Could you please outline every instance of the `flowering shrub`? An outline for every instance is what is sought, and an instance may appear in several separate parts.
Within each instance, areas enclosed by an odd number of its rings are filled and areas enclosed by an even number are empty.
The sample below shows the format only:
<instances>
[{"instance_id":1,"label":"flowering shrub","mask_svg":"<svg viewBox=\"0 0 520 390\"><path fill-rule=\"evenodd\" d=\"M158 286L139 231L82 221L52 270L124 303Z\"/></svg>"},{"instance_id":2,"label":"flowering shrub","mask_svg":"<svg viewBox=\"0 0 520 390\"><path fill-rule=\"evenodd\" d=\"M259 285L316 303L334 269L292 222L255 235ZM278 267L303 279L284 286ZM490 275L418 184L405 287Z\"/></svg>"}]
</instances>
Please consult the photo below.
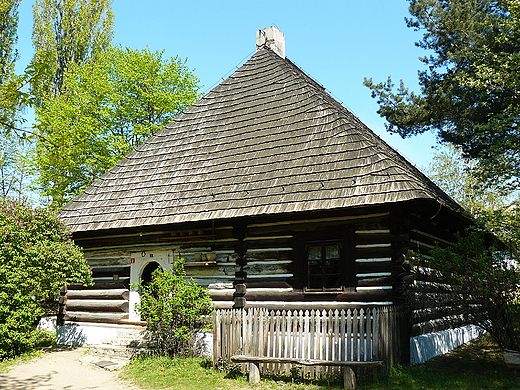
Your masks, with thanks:
<instances>
[{"instance_id":1,"label":"flowering shrub","mask_svg":"<svg viewBox=\"0 0 520 390\"><path fill-rule=\"evenodd\" d=\"M80 248L75 245L64 223L60 222L54 213L44 208L35 208L7 199L0 199L0 358L11 357L32 349L38 342L43 333L35 328L39 320L45 313L45 303L54 300L61 288L74 282L91 283L91 274Z\"/></svg>"}]
</instances>

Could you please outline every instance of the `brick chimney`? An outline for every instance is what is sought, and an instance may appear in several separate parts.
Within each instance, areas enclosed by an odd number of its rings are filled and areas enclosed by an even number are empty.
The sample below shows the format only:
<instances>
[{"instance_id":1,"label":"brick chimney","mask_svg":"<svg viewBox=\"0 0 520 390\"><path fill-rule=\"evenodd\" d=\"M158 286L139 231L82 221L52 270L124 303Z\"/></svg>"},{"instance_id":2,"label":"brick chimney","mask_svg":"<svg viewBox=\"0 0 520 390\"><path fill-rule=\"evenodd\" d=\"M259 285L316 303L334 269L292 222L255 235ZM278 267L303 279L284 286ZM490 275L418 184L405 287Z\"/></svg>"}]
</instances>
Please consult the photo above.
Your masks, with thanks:
<instances>
[{"instance_id":1,"label":"brick chimney","mask_svg":"<svg viewBox=\"0 0 520 390\"><path fill-rule=\"evenodd\" d=\"M285 59L285 39L284 34L277 28L273 26L260 30L258 30L256 34L256 49L257 51L263 48L270 49L281 57Z\"/></svg>"}]
</instances>

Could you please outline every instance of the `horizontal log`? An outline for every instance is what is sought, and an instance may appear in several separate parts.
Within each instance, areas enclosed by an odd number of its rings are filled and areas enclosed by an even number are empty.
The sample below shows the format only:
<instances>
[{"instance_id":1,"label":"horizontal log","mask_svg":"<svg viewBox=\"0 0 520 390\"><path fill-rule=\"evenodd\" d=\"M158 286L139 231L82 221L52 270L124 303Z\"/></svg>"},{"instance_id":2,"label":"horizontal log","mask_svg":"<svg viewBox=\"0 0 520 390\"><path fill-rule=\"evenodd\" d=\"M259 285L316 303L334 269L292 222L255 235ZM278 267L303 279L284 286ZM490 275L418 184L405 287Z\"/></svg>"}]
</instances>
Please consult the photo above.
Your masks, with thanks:
<instances>
[{"instance_id":1,"label":"horizontal log","mask_svg":"<svg viewBox=\"0 0 520 390\"><path fill-rule=\"evenodd\" d=\"M365 302L387 300L391 298L392 290L374 289L376 290L367 290L352 292L344 292L338 295L337 299L341 301L356 301Z\"/></svg>"},{"instance_id":2,"label":"horizontal log","mask_svg":"<svg viewBox=\"0 0 520 390\"><path fill-rule=\"evenodd\" d=\"M374 273L387 272L391 272L391 268L393 264L391 261L386 261L384 262L356 262L356 273Z\"/></svg>"},{"instance_id":3,"label":"horizontal log","mask_svg":"<svg viewBox=\"0 0 520 390\"><path fill-rule=\"evenodd\" d=\"M357 283L358 287L377 286L391 286L395 280L394 279L394 278L390 276L386 276L384 277L366 278L362 278L358 279Z\"/></svg>"},{"instance_id":4,"label":"horizontal log","mask_svg":"<svg viewBox=\"0 0 520 390\"><path fill-rule=\"evenodd\" d=\"M129 255L128 256L110 257L88 258L88 264L93 267L104 266L111 266L130 265L131 259Z\"/></svg>"},{"instance_id":5,"label":"horizontal log","mask_svg":"<svg viewBox=\"0 0 520 390\"><path fill-rule=\"evenodd\" d=\"M373 248L370 247L366 248L356 248L355 251L355 257L358 258L379 258L388 257L392 255L393 251L390 247L385 247Z\"/></svg>"},{"instance_id":6,"label":"horizontal log","mask_svg":"<svg viewBox=\"0 0 520 390\"><path fill-rule=\"evenodd\" d=\"M67 297L70 299L80 300L81 299L112 300L129 300L129 289L104 289L102 290L69 290L67 293Z\"/></svg>"},{"instance_id":7,"label":"horizontal log","mask_svg":"<svg viewBox=\"0 0 520 390\"><path fill-rule=\"evenodd\" d=\"M94 267L92 271L92 276L95 278L108 277L112 277L113 275L117 275L121 278L122 277L129 277L130 275L130 266L112 266L108 267Z\"/></svg>"},{"instance_id":8,"label":"horizontal log","mask_svg":"<svg viewBox=\"0 0 520 390\"><path fill-rule=\"evenodd\" d=\"M375 244L379 243L384 244L390 243L394 238L390 233L356 233L356 242L358 245L361 244Z\"/></svg>"},{"instance_id":9,"label":"horizontal log","mask_svg":"<svg viewBox=\"0 0 520 390\"><path fill-rule=\"evenodd\" d=\"M429 321L416 324L413 324L412 329L411 337L412 337L421 335L459 327L462 326L467 325L460 316L453 316Z\"/></svg>"},{"instance_id":10,"label":"horizontal log","mask_svg":"<svg viewBox=\"0 0 520 390\"><path fill-rule=\"evenodd\" d=\"M128 320L128 313L109 313L97 312L99 313L91 312L77 312L67 311L64 317L64 321L83 322L108 323L124 323L123 319L124 320Z\"/></svg>"},{"instance_id":11,"label":"horizontal log","mask_svg":"<svg viewBox=\"0 0 520 390\"><path fill-rule=\"evenodd\" d=\"M276 260L292 260L293 256L293 251L288 249L283 251L270 251L254 252L248 251L245 256L248 261Z\"/></svg>"},{"instance_id":12,"label":"horizontal log","mask_svg":"<svg viewBox=\"0 0 520 390\"><path fill-rule=\"evenodd\" d=\"M237 268L235 264L231 263L227 263L224 265L215 263L215 264L208 263L207 267L204 263L200 262L199 265L194 265L190 264L189 266L185 268L188 277L213 277L217 278L223 276L233 276Z\"/></svg>"},{"instance_id":13,"label":"horizontal log","mask_svg":"<svg viewBox=\"0 0 520 390\"><path fill-rule=\"evenodd\" d=\"M259 249L263 248L268 249L275 247L291 247L293 243L292 237L285 237L275 236L271 238L265 237L247 237L245 241L248 250L253 249Z\"/></svg>"},{"instance_id":14,"label":"horizontal log","mask_svg":"<svg viewBox=\"0 0 520 390\"><path fill-rule=\"evenodd\" d=\"M74 285L70 285L67 287L68 291L75 290L95 290L108 289L106 290L113 289L128 289L128 283L119 279L118 281L95 282L93 286L84 286L81 284Z\"/></svg>"},{"instance_id":15,"label":"horizontal log","mask_svg":"<svg viewBox=\"0 0 520 390\"><path fill-rule=\"evenodd\" d=\"M253 291L246 289L245 299L250 303L257 301L303 302L310 302L325 301L360 302L389 301L391 297L392 290L369 290L354 292L345 292L341 293L337 292L319 293L304 293L300 291L282 291L275 289L265 291ZM233 300L234 289L227 289L225 290L210 290L210 295L213 300L218 301L224 301Z\"/></svg>"},{"instance_id":16,"label":"horizontal log","mask_svg":"<svg viewBox=\"0 0 520 390\"><path fill-rule=\"evenodd\" d=\"M246 284L248 288L291 288L291 285L285 281L281 281L259 280L247 280Z\"/></svg>"},{"instance_id":17,"label":"horizontal log","mask_svg":"<svg viewBox=\"0 0 520 390\"><path fill-rule=\"evenodd\" d=\"M129 304L128 300L104 300L82 299L68 299L66 306L67 311L75 311L98 312L122 312L127 313L129 308Z\"/></svg>"},{"instance_id":18,"label":"horizontal log","mask_svg":"<svg viewBox=\"0 0 520 390\"><path fill-rule=\"evenodd\" d=\"M321 301L293 302L269 301L246 301L246 307L249 308L253 307L258 308L263 308L273 310L320 310L324 309L331 310L337 310L362 307L369 307L373 306L372 302L368 303L356 302ZM216 308L228 308L232 307L233 301L218 301L218 305L214 303ZM382 306L386 303L380 302ZM229 302L229 305L225 304Z\"/></svg>"},{"instance_id":19,"label":"horizontal log","mask_svg":"<svg viewBox=\"0 0 520 390\"><path fill-rule=\"evenodd\" d=\"M254 301L255 300L273 300L290 301L299 300L301 301L305 299L304 294L285 290L285 291L277 289L258 291L251 291L246 288L246 299ZM213 300L232 300L235 289L230 289L226 290L210 290L210 295Z\"/></svg>"},{"instance_id":20,"label":"horizontal log","mask_svg":"<svg viewBox=\"0 0 520 390\"><path fill-rule=\"evenodd\" d=\"M129 288L130 284L130 277L121 277L117 276L116 278L110 277L95 277L93 278L96 284L100 284L109 283L116 281L119 283L121 283L123 288Z\"/></svg>"},{"instance_id":21,"label":"horizontal log","mask_svg":"<svg viewBox=\"0 0 520 390\"><path fill-rule=\"evenodd\" d=\"M244 267L244 271L245 271L250 275L265 275L282 274L291 273L289 272L291 265L287 263L283 264L270 264L267 262L264 264L257 263L253 264L249 264Z\"/></svg>"}]
</instances>

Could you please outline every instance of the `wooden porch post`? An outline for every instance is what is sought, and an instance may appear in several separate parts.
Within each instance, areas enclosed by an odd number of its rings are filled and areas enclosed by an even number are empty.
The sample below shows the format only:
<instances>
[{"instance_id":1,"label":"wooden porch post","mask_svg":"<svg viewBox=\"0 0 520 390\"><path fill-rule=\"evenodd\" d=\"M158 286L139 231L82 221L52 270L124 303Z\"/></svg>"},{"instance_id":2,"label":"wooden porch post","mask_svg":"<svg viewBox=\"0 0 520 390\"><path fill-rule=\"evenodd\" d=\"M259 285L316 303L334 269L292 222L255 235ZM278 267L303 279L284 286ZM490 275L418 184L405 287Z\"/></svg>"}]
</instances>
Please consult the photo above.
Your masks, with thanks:
<instances>
[{"instance_id":1,"label":"wooden porch post","mask_svg":"<svg viewBox=\"0 0 520 390\"><path fill-rule=\"evenodd\" d=\"M246 236L246 224L245 220L241 220L233 226L233 237L237 239L234 250L236 255L236 264L240 267L239 271L235 272L235 279L233 283L235 288L233 295L234 304L232 308L243 308L246 304L246 300L245 296L246 292L246 280L247 274L244 268L247 264L246 256L245 255L247 248L244 240Z\"/></svg>"}]
</instances>

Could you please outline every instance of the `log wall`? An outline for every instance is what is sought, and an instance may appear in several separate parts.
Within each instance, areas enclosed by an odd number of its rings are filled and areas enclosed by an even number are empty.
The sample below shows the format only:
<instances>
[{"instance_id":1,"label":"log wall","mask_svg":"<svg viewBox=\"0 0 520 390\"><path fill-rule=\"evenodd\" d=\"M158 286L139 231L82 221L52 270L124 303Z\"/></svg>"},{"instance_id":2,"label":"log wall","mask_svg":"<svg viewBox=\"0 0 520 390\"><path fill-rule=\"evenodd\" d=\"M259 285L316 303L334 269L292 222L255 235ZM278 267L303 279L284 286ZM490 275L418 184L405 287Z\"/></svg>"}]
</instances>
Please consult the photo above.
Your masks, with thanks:
<instances>
[{"instance_id":1,"label":"log wall","mask_svg":"<svg viewBox=\"0 0 520 390\"><path fill-rule=\"evenodd\" d=\"M93 271L95 286L87 289L71 287L66 319L84 321L129 322L127 296L112 297L119 290L128 292L133 259L147 258L154 253L171 253L172 258L178 256L185 259L187 275L203 286L208 288L217 308L233 308L238 302L248 307L264 307L283 310L294 309L340 309L359 306L379 306L409 303L406 295L413 277L410 271L409 258L412 252L425 254L438 242L448 245L454 241L454 235L437 223L438 216L432 211L414 213L402 208L369 209L355 214L313 214L289 219L269 218L241 221L232 220L206 225L165 228L159 231L133 232L76 239L78 244L84 247ZM342 240L345 254L346 274L344 291L322 292L305 290L305 257L303 249L306 242L324 239ZM409 324L401 324L403 346L411 336L445 328L447 316L457 315L445 309L418 304L409 315ZM75 296L74 290L81 290L82 297ZM413 302L425 302L418 295Z\"/></svg>"},{"instance_id":2,"label":"log wall","mask_svg":"<svg viewBox=\"0 0 520 390\"><path fill-rule=\"evenodd\" d=\"M417 336L440 331L466 325L462 320L459 309L452 307L447 304L442 304L442 294L450 294L450 286L443 285L441 281L424 277L424 273L416 268L415 273L413 289L414 293L411 301L412 309L412 314L411 318L412 326L412 336ZM433 226L429 228L422 227L413 231L410 242L414 252L424 257L429 258L429 252L437 246L449 246L453 245L456 237Z\"/></svg>"}]
</instances>

